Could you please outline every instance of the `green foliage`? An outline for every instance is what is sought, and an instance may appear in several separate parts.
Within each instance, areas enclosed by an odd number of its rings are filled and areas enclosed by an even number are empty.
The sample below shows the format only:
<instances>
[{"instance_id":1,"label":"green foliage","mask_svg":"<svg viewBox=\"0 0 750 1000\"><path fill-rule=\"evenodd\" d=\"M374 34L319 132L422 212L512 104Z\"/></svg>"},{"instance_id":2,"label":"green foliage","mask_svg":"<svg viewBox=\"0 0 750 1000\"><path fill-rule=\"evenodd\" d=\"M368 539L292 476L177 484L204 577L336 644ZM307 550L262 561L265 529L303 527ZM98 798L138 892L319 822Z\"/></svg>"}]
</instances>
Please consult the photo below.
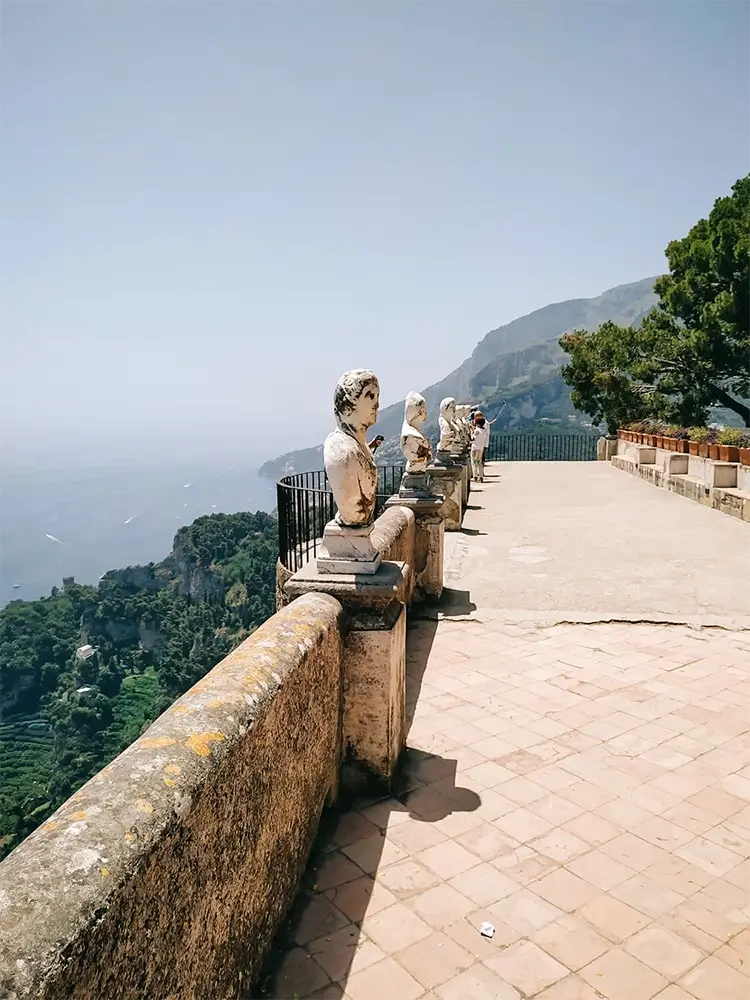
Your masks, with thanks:
<instances>
[{"instance_id":1,"label":"green foliage","mask_svg":"<svg viewBox=\"0 0 750 1000\"><path fill-rule=\"evenodd\" d=\"M0 858L19 842L80 786L130 743L178 696L189 688L274 611L277 522L262 512L202 517L177 533L172 554L160 564L108 572L96 588L69 583L41 601L14 601L0 611L0 683L3 725L0 729ZM97 651L86 660L76 659L76 649L89 642Z\"/></svg>"},{"instance_id":2,"label":"green foliage","mask_svg":"<svg viewBox=\"0 0 750 1000\"><path fill-rule=\"evenodd\" d=\"M579 329L562 337L559 343L571 358L562 371L575 405L591 415L595 423L606 422L610 432L628 422L656 415L683 425L705 423L710 406L728 407L750 427L750 408L745 402L750 392L750 174L734 184L731 196L718 199L707 219L700 220L684 239L671 242L666 251L670 273L657 279L653 288L661 298L658 306L646 315L639 327L623 327L606 322L592 334Z\"/></svg>"},{"instance_id":3,"label":"green foliage","mask_svg":"<svg viewBox=\"0 0 750 1000\"><path fill-rule=\"evenodd\" d=\"M750 433L739 428L725 428L718 433L717 440L719 444L744 448L750 447Z\"/></svg>"}]
</instances>

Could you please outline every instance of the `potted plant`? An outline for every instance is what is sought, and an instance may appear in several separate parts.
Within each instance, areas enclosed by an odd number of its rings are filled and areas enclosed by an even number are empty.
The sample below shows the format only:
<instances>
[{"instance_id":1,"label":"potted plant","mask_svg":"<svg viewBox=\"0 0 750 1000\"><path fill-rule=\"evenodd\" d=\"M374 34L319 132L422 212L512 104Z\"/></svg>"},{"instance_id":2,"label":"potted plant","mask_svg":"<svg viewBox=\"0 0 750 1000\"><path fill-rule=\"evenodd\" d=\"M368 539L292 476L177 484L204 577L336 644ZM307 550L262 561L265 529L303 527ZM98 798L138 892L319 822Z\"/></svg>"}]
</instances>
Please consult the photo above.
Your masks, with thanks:
<instances>
[{"instance_id":1,"label":"potted plant","mask_svg":"<svg viewBox=\"0 0 750 1000\"><path fill-rule=\"evenodd\" d=\"M676 449L679 453L688 454L689 452L688 431L684 428L678 428L676 435Z\"/></svg>"},{"instance_id":2,"label":"potted plant","mask_svg":"<svg viewBox=\"0 0 750 1000\"><path fill-rule=\"evenodd\" d=\"M720 460L726 462L739 462L739 447L744 437L742 430L738 428L725 428L719 432L717 437Z\"/></svg>"},{"instance_id":3,"label":"potted plant","mask_svg":"<svg viewBox=\"0 0 750 1000\"><path fill-rule=\"evenodd\" d=\"M699 457L706 458L708 457L708 429L704 427L695 427L690 430L692 440L696 442L698 446L697 453Z\"/></svg>"},{"instance_id":4,"label":"potted plant","mask_svg":"<svg viewBox=\"0 0 750 1000\"><path fill-rule=\"evenodd\" d=\"M717 432L716 428L708 428L708 436L707 440L708 444L708 458L715 461L719 461L719 445L717 439Z\"/></svg>"},{"instance_id":5,"label":"potted plant","mask_svg":"<svg viewBox=\"0 0 750 1000\"><path fill-rule=\"evenodd\" d=\"M742 432L742 440L739 446L739 460L742 465L750 466L750 431L746 430Z\"/></svg>"},{"instance_id":6,"label":"potted plant","mask_svg":"<svg viewBox=\"0 0 750 1000\"><path fill-rule=\"evenodd\" d=\"M699 456L699 444L703 437L706 428L692 427L687 430L688 446L689 455Z\"/></svg>"},{"instance_id":7,"label":"potted plant","mask_svg":"<svg viewBox=\"0 0 750 1000\"><path fill-rule=\"evenodd\" d=\"M677 440L676 435L678 431L678 427L674 425L668 425L665 430L664 437L664 447L670 451L677 451Z\"/></svg>"}]
</instances>

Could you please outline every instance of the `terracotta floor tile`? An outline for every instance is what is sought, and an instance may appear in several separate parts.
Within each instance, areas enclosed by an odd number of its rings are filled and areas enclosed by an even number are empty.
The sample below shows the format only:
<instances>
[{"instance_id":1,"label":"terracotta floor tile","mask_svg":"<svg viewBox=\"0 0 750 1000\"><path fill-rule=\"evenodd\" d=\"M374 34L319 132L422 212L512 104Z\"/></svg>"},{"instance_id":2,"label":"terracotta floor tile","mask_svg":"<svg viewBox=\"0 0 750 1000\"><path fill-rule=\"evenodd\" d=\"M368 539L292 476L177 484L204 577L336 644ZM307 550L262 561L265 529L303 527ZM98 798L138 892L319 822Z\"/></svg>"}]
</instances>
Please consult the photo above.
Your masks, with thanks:
<instances>
[{"instance_id":1,"label":"terracotta floor tile","mask_svg":"<svg viewBox=\"0 0 750 1000\"><path fill-rule=\"evenodd\" d=\"M278 969L274 979L274 996L284 998L295 995L301 998L307 997L316 990L329 983L329 976L306 951L301 948L293 948L285 956Z\"/></svg>"},{"instance_id":2,"label":"terracotta floor tile","mask_svg":"<svg viewBox=\"0 0 750 1000\"><path fill-rule=\"evenodd\" d=\"M641 871L645 868L660 861L667 855L665 851L627 832L622 834L601 847L602 852L626 865L637 872Z\"/></svg>"},{"instance_id":3,"label":"terracotta floor tile","mask_svg":"<svg viewBox=\"0 0 750 1000\"><path fill-rule=\"evenodd\" d=\"M489 969L481 965L475 965L440 986L436 987L435 991L442 1000L520 1000L518 992ZM385 993L378 1000L384 1000Z\"/></svg>"},{"instance_id":4,"label":"terracotta floor tile","mask_svg":"<svg viewBox=\"0 0 750 1000\"><path fill-rule=\"evenodd\" d=\"M647 877L643 873L639 873L610 890L612 896L633 907L643 913L655 918L674 909L684 900L684 896Z\"/></svg>"},{"instance_id":5,"label":"terracotta floor tile","mask_svg":"<svg viewBox=\"0 0 750 1000\"><path fill-rule=\"evenodd\" d=\"M392 895L391 902L396 901L393 897L404 899L438 885L441 881L440 877L413 858L408 858L406 860L390 866L378 874L378 883L382 884Z\"/></svg>"},{"instance_id":6,"label":"terracotta floor tile","mask_svg":"<svg viewBox=\"0 0 750 1000\"><path fill-rule=\"evenodd\" d=\"M532 996L568 975L569 970L530 941L519 941L494 957L485 961L485 965L500 976L502 980L511 984L525 996Z\"/></svg>"},{"instance_id":7,"label":"terracotta floor tile","mask_svg":"<svg viewBox=\"0 0 750 1000\"><path fill-rule=\"evenodd\" d=\"M375 835L356 842L343 848L343 853L368 874L374 874L378 869L407 858L407 852L399 847L391 840L381 835Z\"/></svg>"},{"instance_id":8,"label":"terracotta floor tile","mask_svg":"<svg viewBox=\"0 0 750 1000\"><path fill-rule=\"evenodd\" d=\"M694 805L722 820L732 817L746 806L745 800L732 795L720 788L708 786L685 801Z\"/></svg>"},{"instance_id":9,"label":"terracotta floor tile","mask_svg":"<svg viewBox=\"0 0 750 1000\"><path fill-rule=\"evenodd\" d=\"M620 835L621 830L613 824L594 813L587 812L563 824L563 828L571 832L594 847L598 847Z\"/></svg>"},{"instance_id":10,"label":"terracotta floor tile","mask_svg":"<svg viewBox=\"0 0 750 1000\"><path fill-rule=\"evenodd\" d=\"M558 827L547 834L531 842L529 846L540 853L562 864L580 855L587 853L590 849L590 845L562 827Z\"/></svg>"},{"instance_id":11,"label":"terracotta floor tile","mask_svg":"<svg viewBox=\"0 0 750 1000\"><path fill-rule=\"evenodd\" d=\"M503 873L495 867L486 863L482 863L450 879L449 884L474 903L474 906L486 906L519 891L520 887L518 882Z\"/></svg>"},{"instance_id":12,"label":"terracotta floor tile","mask_svg":"<svg viewBox=\"0 0 750 1000\"><path fill-rule=\"evenodd\" d=\"M399 964L391 958L387 958L352 976L347 983L346 990L353 1000L384 1000L384 998L399 998L399 1000L417 1000L424 992L423 986L416 980Z\"/></svg>"},{"instance_id":13,"label":"terracotta floor tile","mask_svg":"<svg viewBox=\"0 0 750 1000\"><path fill-rule=\"evenodd\" d=\"M460 844L450 840L446 841L420 853L417 858L420 862L432 870L443 879L448 879L469 869L480 863L480 859Z\"/></svg>"},{"instance_id":14,"label":"terracotta floor tile","mask_svg":"<svg viewBox=\"0 0 750 1000\"><path fill-rule=\"evenodd\" d=\"M398 953L397 962L427 989L433 989L475 964L475 957L455 942L452 938L440 932L436 932Z\"/></svg>"},{"instance_id":15,"label":"terracotta floor tile","mask_svg":"<svg viewBox=\"0 0 750 1000\"><path fill-rule=\"evenodd\" d=\"M428 936L431 932L431 928L403 903L398 902L370 918L369 914L362 925L363 931L387 954L392 954Z\"/></svg>"},{"instance_id":16,"label":"terracotta floor tile","mask_svg":"<svg viewBox=\"0 0 750 1000\"><path fill-rule=\"evenodd\" d=\"M325 898L329 901L348 918L356 923L361 922L366 913L372 915L395 902L396 898L384 885L368 876L363 877L334 888L325 893Z\"/></svg>"},{"instance_id":17,"label":"terracotta floor tile","mask_svg":"<svg viewBox=\"0 0 750 1000\"><path fill-rule=\"evenodd\" d=\"M350 926L310 943L307 950L328 975L332 981L345 983L348 977L385 957L384 953L371 941L362 936L358 927Z\"/></svg>"},{"instance_id":18,"label":"terracotta floor tile","mask_svg":"<svg viewBox=\"0 0 750 1000\"><path fill-rule=\"evenodd\" d=\"M701 808L693 802L683 801L664 812L663 818L683 828L695 836L703 834L716 825L719 821L716 814Z\"/></svg>"},{"instance_id":19,"label":"terracotta floor tile","mask_svg":"<svg viewBox=\"0 0 750 1000\"><path fill-rule=\"evenodd\" d=\"M514 773L506 768L492 761L486 761L468 770L466 774L488 789L497 786L515 777Z\"/></svg>"},{"instance_id":20,"label":"terracotta floor tile","mask_svg":"<svg viewBox=\"0 0 750 1000\"><path fill-rule=\"evenodd\" d=\"M702 952L671 931L654 924L631 936L624 946L625 950L670 980L676 979L701 961L705 956Z\"/></svg>"},{"instance_id":21,"label":"terracotta floor tile","mask_svg":"<svg viewBox=\"0 0 750 1000\"><path fill-rule=\"evenodd\" d=\"M523 886L527 885L558 867L557 862L526 845L520 845L512 854L502 855L492 859L490 863Z\"/></svg>"},{"instance_id":22,"label":"terracotta floor tile","mask_svg":"<svg viewBox=\"0 0 750 1000\"><path fill-rule=\"evenodd\" d=\"M704 838L699 837L678 849L675 853L680 857L715 876L720 876L730 871L745 860L743 857Z\"/></svg>"},{"instance_id":23,"label":"terracotta floor tile","mask_svg":"<svg viewBox=\"0 0 750 1000\"><path fill-rule=\"evenodd\" d=\"M669 983L664 977L621 949L615 948L595 960L579 972L580 977L609 1000L649 1000Z\"/></svg>"},{"instance_id":24,"label":"terracotta floor tile","mask_svg":"<svg viewBox=\"0 0 750 1000\"><path fill-rule=\"evenodd\" d=\"M577 975L571 974L537 995L536 1000L601 1000L601 994Z\"/></svg>"},{"instance_id":25,"label":"terracotta floor tile","mask_svg":"<svg viewBox=\"0 0 750 1000\"><path fill-rule=\"evenodd\" d=\"M654 997L654 1000L696 1000L692 996L675 983L672 983Z\"/></svg>"},{"instance_id":26,"label":"terracotta floor tile","mask_svg":"<svg viewBox=\"0 0 750 1000\"><path fill-rule=\"evenodd\" d=\"M585 904L598 897L600 890L572 872L561 867L529 885L529 889L536 894L564 911L571 912L577 910Z\"/></svg>"},{"instance_id":27,"label":"terracotta floor tile","mask_svg":"<svg viewBox=\"0 0 750 1000\"><path fill-rule=\"evenodd\" d=\"M494 824L503 832L522 843L530 841L542 836L550 831L556 824L543 819L524 806L496 819Z\"/></svg>"},{"instance_id":28,"label":"terracotta floor tile","mask_svg":"<svg viewBox=\"0 0 750 1000\"><path fill-rule=\"evenodd\" d=\"M420 819L412 818L400 824L391 831L388 836L389 840L410 854L415 854L434 846L447 839L447 835L434 823L427 822Z\"/></svg>"},{"instance_id":29,"label":"terracotta floor tile","mask_svg":"<svg viewBox=\"0 0 750 1000\"><path fill-rule=\"evenodd\" d=\"M416 912L422 920L434 928L440 929L475 910L476 904L470 900L450 884L443 883L408 899L408 906Z\"/></svg>"},{"instance_id":30,"label":"terracotta floor tile","mask_svg":"<svg viewBox=\"0 0 750 1000\"><path fill-rule=\"evenodd\" d=\"M611 943L603 938L577 917L567 914L558 920L533 933L532 940L569 969L575 971L588 964L612 947Z\"/></svg>"},{"instance_id":31,"label":"terracotta floor tile","mask_svg":"<svg viewBox=\"0 0 750 1000\"><path fill-rule=\"evenodd\" d=\"M594 850L566 862L566 868L586 881L604 891L610 890L633 876L633 870L598 850Z\"/></svg>"},{"instance_id":32,"label":"terracotta floor tile","mask_svg":"<svg viewBox=\"0 0 750 1000\"><path fill-rule=\"evenodd\" d=\"M314 869L315 889L322 892L326 890L361 877L363 873L362 869L338 851L334 851L325 855L320 859L321 863Z\"/></svg>"},{"instance_id":33,"label":"terracotta floor tile","mask_svg":"<svg viewBox=\"0 0 750 1000\"><path fill-rule=\"evenodd\" d=\"M500 832L494 824L483 821L481 824L455 837L455 841L482 860L488 861L503 856L513 855L520 845L518 841Z\"/></svg>"},{"instance_id":34,"label":"terracotta floor tile","mask_svg":"<svg viewBox=\"0 0 750 1000\"><path fill-rule=\"evenodd\" d=\"M308 899L297 921L294 937L295 943L303 945L324 935L329 934L345 926L349 922L342 912L338 909L327 899L321 896L316 896Z\"/></svg>"},{"instance_id":35,"label":"terracotta floor tile","mask_svg":"<svg viewBox=\"0 0 750 1000\"><path fill-rule=\"evenodd\" d=\"M645 926L650 922L650 918L624 903L604 893L603 895L582 907L578 915L584 919L603 936L614 942L620 943Z\"/></svg>"},{"instance_id":36,"label":"terracotta floor tile","mask_svg":"<svg viewBox=\"0 0 750 1000\"><path fill-rule=\"evenodd\" d=\"M352 811L344 814L339 818L332 836L333 843L341 847L373 835L378 832L377 827L360 813Z\"/></svg>"},{"instance_id":37,"label":"terracotta floor tile","mask_svg":"<svg viewBox=\"0 0 750 1000\"><path fill-rule=\"evenodd\" d=\"M517 805L526 805L546 796L549 791L545 788L536 784L526 777L519 775L507 781L503 781L501 794L517 803Z\"/></svg>"},{"instance_id":38,"label":"terracotta floor tile","mask_svg":"<svg viewBox=\"0 0 750 1000\"><path fill-rule=\"evenodd\" d=\"M700 1000L745 1000L750 994L750 979L724 963L714 956L710 956L682 977L680 983L690 994Z\"/></svg>"},{"instance_id":39,"label":"terracotta floor tile","mask_svg":"<svg viewBox=\"0 0 750 1000\"><path fill-rule=\"evenodd\" d=\"M736 948L730 943L722 946L714 952L714 956L737 971L744 975L750 974L750 948L746 945Z\"/></svg>"},{"instance_id":40,"label":"terracotta floor tile","mask_svg":"<svg viewBox=\"0 0 750 1000\"><path fill-rule=\"evenodd\" d=\"M563 915L563 911L540 897L528 889L524 889L487 907L490 913L511 927L517 932L519 937L529 935L545 926Z\"/></svg>"}]
</instances>

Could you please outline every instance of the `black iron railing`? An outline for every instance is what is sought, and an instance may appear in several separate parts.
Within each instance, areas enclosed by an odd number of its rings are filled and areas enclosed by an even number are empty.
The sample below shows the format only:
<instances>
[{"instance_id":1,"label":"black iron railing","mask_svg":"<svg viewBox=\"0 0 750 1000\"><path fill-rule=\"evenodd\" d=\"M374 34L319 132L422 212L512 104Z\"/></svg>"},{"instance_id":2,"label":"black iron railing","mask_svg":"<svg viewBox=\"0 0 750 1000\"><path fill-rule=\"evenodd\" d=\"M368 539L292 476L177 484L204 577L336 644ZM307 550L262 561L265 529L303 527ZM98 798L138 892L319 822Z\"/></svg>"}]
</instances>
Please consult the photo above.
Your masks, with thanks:
<instances>
[{"instance_id":1,"label":"black iron railing","mask_svg":"<svg viewBox=\"0 0 750 1000\"><path fill-rule=\"evenodd\" d=\"M592 434L540 434L511 432L492 433L486 455L486 461L583 461L596 460L597 436Z\"/></svg>"},{"instance_id":2,"label":"black iron railing","mask_svg":"<svg viewBox=\"0 0 750 1000\"><path fill-rule=\"evenodd\" d=\"M279 529L279 560L285 568L294 572L316 554L321 541L324 525L336 515L337 507L325 472L321 470L294 474L283 478L277 482L277 510ZM403 473L403 466L378 466L378 482L375 513L376 518L381 513L388 498L398 491Z\"/></svg>"}]
</instances>

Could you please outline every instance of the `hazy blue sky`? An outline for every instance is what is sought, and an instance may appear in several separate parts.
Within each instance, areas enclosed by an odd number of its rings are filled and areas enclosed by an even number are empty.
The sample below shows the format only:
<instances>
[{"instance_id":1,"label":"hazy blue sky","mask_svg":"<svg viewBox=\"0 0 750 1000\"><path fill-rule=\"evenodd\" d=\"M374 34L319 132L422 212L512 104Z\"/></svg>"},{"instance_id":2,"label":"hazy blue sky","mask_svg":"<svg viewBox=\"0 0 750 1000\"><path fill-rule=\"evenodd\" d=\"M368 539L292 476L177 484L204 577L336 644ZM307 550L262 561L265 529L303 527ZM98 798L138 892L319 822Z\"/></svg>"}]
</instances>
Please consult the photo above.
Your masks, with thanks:
<instances>
[{"instance_id":1,"label":"hazy blue sky","mask_svg":"<svg viewBox=\"0 0 750 1000\"><path fill-rule=\"evenodd\" d=\"M288 447L315 444L329 424L332 388L341 370L370 366L380 375L384 404L440 378L461 361L488 330L552 301L587 295L663 270L666 242L683 234L748 167L749 5L739 2L321 3L181 2L55 3L4 1L1 6L2 410L5 433L18 444L65 441L82 455L96 441L245 440L248 454L270 456Z\"/></svg>"}]
</instances>

